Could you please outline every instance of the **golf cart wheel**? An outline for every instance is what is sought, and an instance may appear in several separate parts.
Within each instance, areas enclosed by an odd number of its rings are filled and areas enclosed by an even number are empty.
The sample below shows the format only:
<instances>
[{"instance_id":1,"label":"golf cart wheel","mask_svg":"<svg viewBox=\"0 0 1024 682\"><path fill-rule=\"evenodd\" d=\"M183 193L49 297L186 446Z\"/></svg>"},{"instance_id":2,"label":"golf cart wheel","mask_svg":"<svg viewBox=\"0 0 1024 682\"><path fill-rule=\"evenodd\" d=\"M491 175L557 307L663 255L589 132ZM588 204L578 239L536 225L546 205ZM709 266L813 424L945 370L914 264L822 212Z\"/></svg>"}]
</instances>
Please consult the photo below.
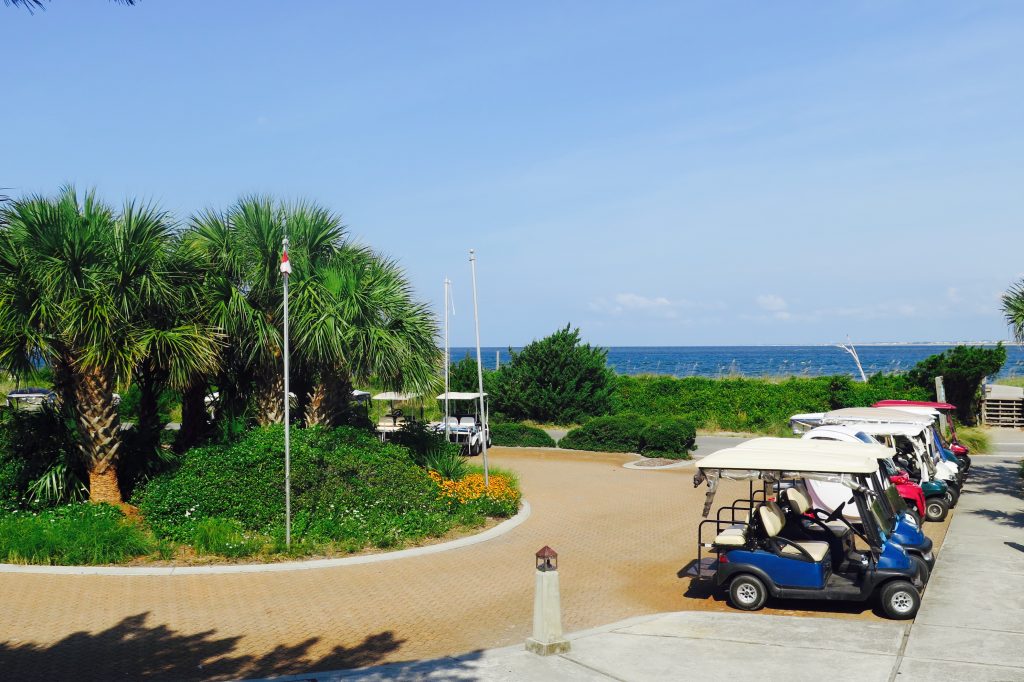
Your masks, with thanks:
<instances>
[{"instance_id":1,"label":"golf cart wheel","mask_svg":"<svg viewBox=\"0 0 1024 682\"><path fill-rule=\"evenodd\" d=\"M729 600L733 607L742 610L755 611L761 609L767 600L768 594L764 583L758 578L752 575L741 575L731 581L729 587Z\"/></svg>"},{"instance_id":2,"label":"golf cart wheel","mask_svg":"<svg viewBox=\"0 0 1024 682\"><path fill-rule=\"evenodd\" d=\"M916 508L907 508L906 514L913 520L916 525L920 528L922 519Z\"/></svg>"},{"instance_id":3,"label":"golf cart wheel","mask_svg":"<svg viewBox=\"0 0 1024 682\"><path fill-rule=\"evenodd\" d=\"M927 584L930 576L930 568L924 559L920 556L916 554L909 554L910 561L914 564L918 571L918 576L922 582L922 583Z\"/></svg>"},{"instance_id":4,"label":"golf cart wheel","mask_svg":"<svg viewBox=\"0 0 1024 682\"><path fill-rule=\"evenodd\" d=\"M472 443L469 447L469 456L478 456L481 451L480 447Z\"/></svg>"},{"instance_id":5,"label":"golf cart wheel","mask_svg":"<svg viewBox=\"0 0 1024 682\"><path fill-rule=\"evenodd\" d=\"M949 508L955 507L958 501L959 497L959 491L950 486L945 493L945 497L948 504Z\"/></svg>"},{"instance_id":6,"label":"golf cart wheel","mask_svg":"<svg viewBox=\"0 0 1024 682\"><path fill-rule=\"evenodd\" d=\"M920 606L921 598L917 590L911 583L904 580L895 580L884 585L880 592L880 605L885 615L891 619L902 620L912 619L916 614Z\"/></svg>"},{"instance_id":7,"label":"golf cart wheel","mask_svg":"<svg viewBox=\"0 0 1024 682\"><path fill-rule=\"evenodd\" d=\"M929 522L940 522L944 520L948 513L949 505L944 497L934 497L926 499L926 517Z\"/></svg>"}]
</instances>

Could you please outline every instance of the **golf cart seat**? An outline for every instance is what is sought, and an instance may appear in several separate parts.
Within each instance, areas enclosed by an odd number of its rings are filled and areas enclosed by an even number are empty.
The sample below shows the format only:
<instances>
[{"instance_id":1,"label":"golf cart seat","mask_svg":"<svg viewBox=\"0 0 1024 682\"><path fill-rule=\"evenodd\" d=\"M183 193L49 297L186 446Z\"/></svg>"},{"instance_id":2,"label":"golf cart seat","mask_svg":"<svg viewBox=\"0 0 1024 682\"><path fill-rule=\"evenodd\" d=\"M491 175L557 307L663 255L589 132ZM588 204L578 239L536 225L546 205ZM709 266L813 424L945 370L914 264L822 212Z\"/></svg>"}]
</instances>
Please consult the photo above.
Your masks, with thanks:
<instances>
[{"instance_id":1,"label":"golf cart seat","mask_svg":"<svg viewBox=\"0 0 1024 682\"><path fill-rule=\"evenodd\" d=\"M813 513L814 509L810 499L802 490L794 487L788 489L784 492L785 498L791 508L795 514L802 515ZM824 524L838 537L843 537L850 533L849 527L845 524L841 522L829 522Z\"/></svg>"},{"instance_id":2,"label":"golf cart seat","mask_svg":"<svg viewBox=\"0 0 1024 682\"><path fill-rule=\"evenodd\" d=\"M786 517L780 506L775 501L769 501L758 507L758 515L769 541L773 545L780 556L796 558L804 558L808 556L815 562L821 562L829 553L830 546L828 542L820 541L794 541L778 536L786 524Z\"/></svg>"},{"instance_id":3,"label":"golf cart seat","mask_svg":"<svg viewBox=\"0 0 1024 682\"><path fill-rule=\"evenodd\" d=\"M458 418L458 422L459 426L463 426L476 427L476 418L473 416L462 416Z\"/></svg>"},{"instance_id":4,"label":"golf cart seat","mask_svg":"<svg viewBox=\"0 0 1024 682\"><path fill-rule=\"evenodd\" d=\"M746 536L747 526L743 524L735 524L721 531L713 540L713 544L720 546L737 547L743 547L746 543Z\"/></svg>"}]
</instances>

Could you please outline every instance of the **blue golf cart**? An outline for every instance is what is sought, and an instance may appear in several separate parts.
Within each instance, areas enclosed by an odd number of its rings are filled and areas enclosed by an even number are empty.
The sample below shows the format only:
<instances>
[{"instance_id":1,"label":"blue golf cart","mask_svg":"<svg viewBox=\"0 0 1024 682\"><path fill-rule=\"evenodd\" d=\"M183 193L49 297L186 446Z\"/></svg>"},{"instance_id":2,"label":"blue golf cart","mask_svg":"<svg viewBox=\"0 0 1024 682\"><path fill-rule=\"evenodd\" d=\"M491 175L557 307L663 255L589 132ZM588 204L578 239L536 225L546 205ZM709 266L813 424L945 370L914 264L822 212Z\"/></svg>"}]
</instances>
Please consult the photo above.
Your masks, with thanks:
<instances>
[{"instance_id":1,"label":"blue golf cart","mask_svg":"<svg viewBox=\"0 0 1024 682\"><path fill-rule=\"evenodd\" d=\"M715 518L702 521L698 530L697 578L712 580L716 586L727 590L730 604L742 610L760 610L769 597L864 602L876 597L883 612L892 619L912 619L919 608L923 582L919 565L896 540L882 497L871 490L869 479L878 471L877 459L857 444L811 440L757 439L738 447L718 451L698 461L695 486L705 482L709 485L703 516L708 517L720 478L761 481L760 491L751 490L750 498L720 507ZM861 521L856 527L843 519L808 515L809 505L798 484L807 479L840 483L848 488ZM866 549L857 549L857 538Z\"/></svg>"}]
</instances>

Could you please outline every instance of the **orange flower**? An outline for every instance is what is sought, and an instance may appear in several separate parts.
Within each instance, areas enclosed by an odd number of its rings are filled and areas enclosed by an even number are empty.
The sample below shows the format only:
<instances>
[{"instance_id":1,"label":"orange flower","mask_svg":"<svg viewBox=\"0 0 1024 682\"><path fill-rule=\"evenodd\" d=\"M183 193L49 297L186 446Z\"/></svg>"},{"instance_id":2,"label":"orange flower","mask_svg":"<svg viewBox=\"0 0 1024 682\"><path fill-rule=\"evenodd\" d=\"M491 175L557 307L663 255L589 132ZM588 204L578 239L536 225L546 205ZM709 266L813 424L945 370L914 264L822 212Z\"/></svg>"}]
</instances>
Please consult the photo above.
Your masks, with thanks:
<instances>
[{"instance_id":1,"label":"orange flower","mask_svg":"<svg viewBox=\"0 0 1024 682\"><path fill-rule=\"evenodd\" d=\"M430 470L428 475L438 484L440 497L464 503L484 497L497 501L519 501L520 493L506 476L499 474L490 475L489 487L485 488L483 475L476 473L470 474L458 481L443 478L437 471Z\"/></svg>"}]
</instances>

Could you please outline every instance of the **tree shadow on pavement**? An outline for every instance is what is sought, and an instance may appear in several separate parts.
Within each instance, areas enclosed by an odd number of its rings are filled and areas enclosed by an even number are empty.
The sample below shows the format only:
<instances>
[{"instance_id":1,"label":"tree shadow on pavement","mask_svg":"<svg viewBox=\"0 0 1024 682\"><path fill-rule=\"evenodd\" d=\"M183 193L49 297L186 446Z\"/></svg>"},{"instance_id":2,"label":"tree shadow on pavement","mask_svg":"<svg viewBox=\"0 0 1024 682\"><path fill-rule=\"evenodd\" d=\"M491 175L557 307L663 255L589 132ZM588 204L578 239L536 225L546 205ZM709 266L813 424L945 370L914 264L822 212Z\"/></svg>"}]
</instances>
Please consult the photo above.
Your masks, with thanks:
<instances>
[{"instance_id":1,"label":"tree shadow on pavement","mask_svg":"<svg viewBox=\"0 0 1024 682\"><path fill-rule=\"evenodd\" d=\"M969 513L985 517L1000 524L1017 528L1024 528L1024 509L1015 511L1010 511L986 509L970 510Z\"/></svg>"},{"instance_id":2,"label":"tree shadow on pavement","mask_svg":"<svg viewBox=\"0 0 1024 682\"><path fill-rule=\"evenodd\" d=\"M320 639L309 638L295 645L281 645L263 655L233 654L244 635L219 637L214 629L185 635L163 625L147 626L148 612L130 616L102 632L75 632L54 643L45 645L15 641L0 642L0 677L18 681L73 679L80 681L124 679L185 680L234 679L302 673L313 670L333 670L362 667L378 663L401 647L404 642L389 631L368 636L359 644L349 647L338 645L325 655L314 656L309 652Z\"/></svg>"},{"instance_id":3,"label":"tree shadow on pavement","mask_svg":"<svg viewBox=\"0 0 1024 682\"><path fill-rule=\"evenodd\" d=\"M1017 461L1006 464L990 464L972 467L967 482L967 494L978 492L992 494L999 494L1024 499L1024 480L1020 476L1020 465Z\"/></svg>"}]
</instances>

